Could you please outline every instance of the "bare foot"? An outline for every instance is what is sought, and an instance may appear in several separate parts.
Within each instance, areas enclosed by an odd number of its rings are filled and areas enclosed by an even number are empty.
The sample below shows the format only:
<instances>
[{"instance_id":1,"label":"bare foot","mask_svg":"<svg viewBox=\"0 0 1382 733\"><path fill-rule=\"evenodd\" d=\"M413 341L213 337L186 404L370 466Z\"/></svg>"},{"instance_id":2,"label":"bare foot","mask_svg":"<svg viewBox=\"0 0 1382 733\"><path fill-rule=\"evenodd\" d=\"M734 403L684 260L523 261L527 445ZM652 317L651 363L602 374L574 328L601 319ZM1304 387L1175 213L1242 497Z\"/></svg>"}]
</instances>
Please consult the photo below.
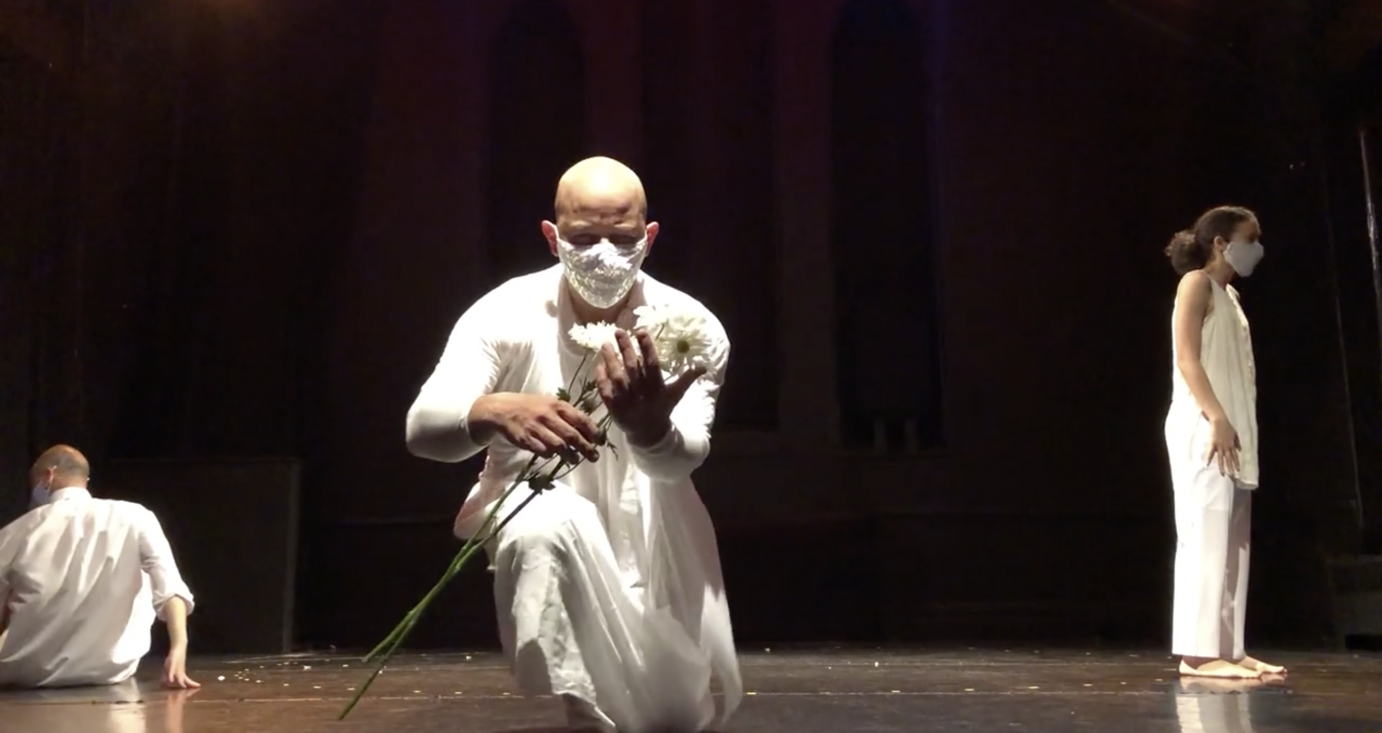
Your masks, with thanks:
<instances>
[{"instance_id":1,"label":"bare foot","mask_svg":"<svg viewBox=\"0 0 1382 733\"><path fill-rule=\"evenodd\" d=\"M1240 666L1255 671L1261 674L1268 675L1284 675L1287 671L1285 667L1266 663L1249 656L1236 663Z\"/></svg>"},{"instance_id":2,"label":"bare foot","mask_svg":"<svg viewBox=\"0 0 1382 733\"><path fill-rule=\"evenodd\" d=\"M1185 692L1190 693L1200 693L1229 694L1246 692L1266 684L1263 680L1257 678L1243 679L1186 676L1182 678L1181 682Z\"/></svg>"},{"instance_id":3,"label":"bare foot","mask_svg":"<svg viewBox=\"0 0 1382 733\"><path fill-rule=\"evenodd\" d=\"M1261 672L1223 660L1213 660L1193 667L1184 659L1181 663L1179 671L1182 676L1190 676L1232 679L1253 679L1261 676Z\"/></svg>"}]
</instances>

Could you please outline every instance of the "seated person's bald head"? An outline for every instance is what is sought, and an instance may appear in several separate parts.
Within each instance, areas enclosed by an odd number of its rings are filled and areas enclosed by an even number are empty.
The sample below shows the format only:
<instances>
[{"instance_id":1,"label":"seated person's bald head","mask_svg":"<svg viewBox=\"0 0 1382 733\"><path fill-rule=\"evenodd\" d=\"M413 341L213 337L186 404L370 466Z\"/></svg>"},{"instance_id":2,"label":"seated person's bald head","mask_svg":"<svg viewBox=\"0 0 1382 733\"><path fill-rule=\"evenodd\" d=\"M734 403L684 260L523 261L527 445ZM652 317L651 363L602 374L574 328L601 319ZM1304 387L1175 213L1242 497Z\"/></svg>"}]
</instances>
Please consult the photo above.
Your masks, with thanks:
<instances>
[{"instance_id":1,"label":"seated person's bald head","mask_svg":"<svg viewBox=\"0 0 1382 733\"><path fill-rule=\"evenodd\" d=\"M30 469L30 478L33 483L47 480L52 488L62 488L67 485L85 486L90 476L90 465L86 458L80 451L69 445L58 444L47 449L39 456Z\"/></svg>"}]
</instances>

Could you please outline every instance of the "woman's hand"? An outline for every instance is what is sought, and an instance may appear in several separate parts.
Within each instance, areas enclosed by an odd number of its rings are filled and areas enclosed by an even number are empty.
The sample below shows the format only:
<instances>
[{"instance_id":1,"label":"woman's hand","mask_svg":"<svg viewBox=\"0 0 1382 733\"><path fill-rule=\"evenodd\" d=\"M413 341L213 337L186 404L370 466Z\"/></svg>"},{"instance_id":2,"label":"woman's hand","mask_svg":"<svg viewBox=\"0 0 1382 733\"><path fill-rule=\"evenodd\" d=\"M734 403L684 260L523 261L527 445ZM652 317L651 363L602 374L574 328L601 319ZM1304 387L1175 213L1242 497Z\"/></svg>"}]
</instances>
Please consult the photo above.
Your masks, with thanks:
<instances>
[{"instance_id":1,"label":"woman's hand","mask_svg":"<svg viewBox=\"0 0 1382 733\"><path fill-rule=\"evenodd\" d=\"M1206 465L1210 465L1217 459L1218 465L1221 475L1228 476L1236 475L1239 469L1238 451L1241 446L1235 429L1225 417L1210 421L1212 430L1210 449L1207 456Z\"/></svg>"}]
</instances>

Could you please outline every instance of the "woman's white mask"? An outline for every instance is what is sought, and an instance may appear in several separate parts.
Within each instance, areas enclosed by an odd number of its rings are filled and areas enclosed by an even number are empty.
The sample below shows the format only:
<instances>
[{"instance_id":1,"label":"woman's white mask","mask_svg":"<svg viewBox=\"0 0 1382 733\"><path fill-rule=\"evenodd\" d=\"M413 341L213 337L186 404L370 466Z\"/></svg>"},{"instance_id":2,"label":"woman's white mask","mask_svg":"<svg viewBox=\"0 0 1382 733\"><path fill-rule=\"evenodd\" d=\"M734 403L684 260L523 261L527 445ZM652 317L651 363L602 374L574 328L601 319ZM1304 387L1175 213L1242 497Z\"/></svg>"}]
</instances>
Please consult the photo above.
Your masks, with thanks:
<instances>
[{"instance_id":1,"label":"woman's white mask","mask_svg":"<svg viewBox=\"0 0 1382 733\"><path fill-rule=\"evenodd\" d=\"M1249 277L1264 255L1264 247L1257 241L1240 241L1236 240L1229 243L1224 252L1224 259L1240 277Z\"/></svg>"}]
</instances>

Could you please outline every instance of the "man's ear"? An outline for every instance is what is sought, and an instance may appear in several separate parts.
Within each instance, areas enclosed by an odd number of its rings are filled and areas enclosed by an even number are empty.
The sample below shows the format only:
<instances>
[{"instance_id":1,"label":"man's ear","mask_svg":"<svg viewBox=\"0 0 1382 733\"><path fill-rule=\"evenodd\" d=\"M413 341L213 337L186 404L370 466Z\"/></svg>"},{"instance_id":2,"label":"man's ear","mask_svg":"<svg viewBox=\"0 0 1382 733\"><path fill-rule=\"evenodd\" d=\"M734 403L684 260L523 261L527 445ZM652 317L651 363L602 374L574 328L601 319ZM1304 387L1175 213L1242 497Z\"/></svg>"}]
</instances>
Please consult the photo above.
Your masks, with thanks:
<instances>
[{"instance_id":1,"label":"man's ear","mask_svg":"<svg viewBox=\"0 0 1382 733\"><path fill-rule=\"evenodd\" d=\"M644 255L645 259L649 255L660 230L660 224L657 222L649 222L646 227L646 241Z\"/></svg>"},{"instance_id":2,"label":"man's ear","mask_svg":"<svg viewBox=\"0 0 1382 733\"><path fill-rule=\"evenodd\" d=\"M541 229L544 237L547 241L549 246L549 251L553 257L559 258L559 252L557 240L557 236L558 232L556 224L546 220L541 221Z\"/></svg>"}]
</instances>

